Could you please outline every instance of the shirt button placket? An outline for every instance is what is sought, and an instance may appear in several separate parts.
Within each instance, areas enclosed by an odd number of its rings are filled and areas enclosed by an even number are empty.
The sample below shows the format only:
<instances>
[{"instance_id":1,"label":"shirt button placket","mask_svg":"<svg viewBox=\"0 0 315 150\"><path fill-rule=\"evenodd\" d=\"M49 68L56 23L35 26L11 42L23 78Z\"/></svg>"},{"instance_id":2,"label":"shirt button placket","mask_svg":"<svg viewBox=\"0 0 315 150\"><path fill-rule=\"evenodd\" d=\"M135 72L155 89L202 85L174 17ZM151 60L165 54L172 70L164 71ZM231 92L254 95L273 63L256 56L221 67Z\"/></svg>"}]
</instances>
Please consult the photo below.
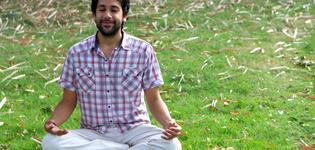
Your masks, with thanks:
<instances>
[{"instance_id":1,"label":"shirt button placket","mask_svg":"<svg viewBox=\"0 0 315 150\"><path fill-rule=\"evenodd\" d=\"M114 126L113 115L112 105L110 104L112 104L111 101L112 98L111 93L112 95L110 88L111 90L110 77L110 72L106 72L106 87L107 101L108 99L107 103L108 102L106 107L108 114L109 120L109 124L112 128Z\"/></svg>"}]
</instances>

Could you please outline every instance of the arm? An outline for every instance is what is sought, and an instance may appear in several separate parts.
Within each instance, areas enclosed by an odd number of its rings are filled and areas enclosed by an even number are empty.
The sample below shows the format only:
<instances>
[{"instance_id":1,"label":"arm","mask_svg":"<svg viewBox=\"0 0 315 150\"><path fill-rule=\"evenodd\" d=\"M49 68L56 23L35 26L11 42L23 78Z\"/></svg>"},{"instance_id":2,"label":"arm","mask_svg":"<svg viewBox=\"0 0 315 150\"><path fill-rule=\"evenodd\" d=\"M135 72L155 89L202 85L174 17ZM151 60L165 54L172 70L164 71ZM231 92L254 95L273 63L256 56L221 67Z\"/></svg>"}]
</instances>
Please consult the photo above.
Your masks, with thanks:
<instances>
[{"instance_id":1,"label":"arm","mask_svg":"<svg viewBox=\"0 0 315 150\"><path fill-rule=\"evenodd\" d=\"M75 108L77 103L76 93L66 89L64 89L63 97L62 99L57 106L51 116L45 124L44 126L46 131L52 134L58 135L62 135L67 133L67 131L63 130L62 130L58 127L65 122L71 115Z\"/></svg>"},{"instance_id":2,"label":"arm","mask_svg":"<svg viewBox=\"0 0 315 150\"><path fill-rule=\"evenodd\" d=\"M181 127L176 123L174 119L171 118L169 111L166 105L162 99L161 98L158 87L154 87L156 88L152 88L145 90L144 91L147 101L149 108L152 114L156 119L163 127L166 130L162 133L164 134L163 138L167 139L171 139L180 135L181 133Z\"/></svg>"}]
</instances>

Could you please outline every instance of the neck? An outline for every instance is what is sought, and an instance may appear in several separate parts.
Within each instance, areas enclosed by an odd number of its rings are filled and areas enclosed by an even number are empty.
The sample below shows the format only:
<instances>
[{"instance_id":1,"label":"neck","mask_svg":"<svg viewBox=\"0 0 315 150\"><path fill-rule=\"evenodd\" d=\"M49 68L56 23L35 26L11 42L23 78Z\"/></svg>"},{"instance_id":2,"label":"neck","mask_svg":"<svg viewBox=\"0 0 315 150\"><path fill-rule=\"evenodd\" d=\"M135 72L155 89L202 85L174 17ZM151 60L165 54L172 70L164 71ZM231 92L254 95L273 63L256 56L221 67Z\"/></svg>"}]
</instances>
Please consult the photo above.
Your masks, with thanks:
<instances>
[{"instance_id":1,"label":"neck","mask_svg":"<svg viewBox=\"0 0 315 150\"><path fill-rule=\"evenodd\" d=\"M98 42L101 47L110 47L114 48L118 46L119 46L120 43L122 39L123 35L121 31L117 32L114 36L106 36L102 35L99 31L97 34Z\"/></svg>"}]
</instances>

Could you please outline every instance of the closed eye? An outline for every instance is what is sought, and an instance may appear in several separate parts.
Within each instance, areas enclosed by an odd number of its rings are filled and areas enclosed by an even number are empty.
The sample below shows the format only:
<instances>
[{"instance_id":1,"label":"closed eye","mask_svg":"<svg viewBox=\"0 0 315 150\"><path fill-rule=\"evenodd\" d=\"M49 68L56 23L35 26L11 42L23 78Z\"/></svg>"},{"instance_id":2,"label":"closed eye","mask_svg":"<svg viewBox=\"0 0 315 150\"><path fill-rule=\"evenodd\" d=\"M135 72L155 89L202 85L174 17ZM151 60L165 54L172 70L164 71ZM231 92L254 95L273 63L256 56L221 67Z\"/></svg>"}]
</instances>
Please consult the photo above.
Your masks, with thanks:
<instances>
[{"instance_id":1,"label":"closed eye","mask_svg":"<svg viewBox=\"0 0 315 150\"><path fill-rule=\"evenodd\" d=\"M119 10L120 9L116 6L112 6L111 11L114 12L118 12Z\"/></svg>"}]
</instances>

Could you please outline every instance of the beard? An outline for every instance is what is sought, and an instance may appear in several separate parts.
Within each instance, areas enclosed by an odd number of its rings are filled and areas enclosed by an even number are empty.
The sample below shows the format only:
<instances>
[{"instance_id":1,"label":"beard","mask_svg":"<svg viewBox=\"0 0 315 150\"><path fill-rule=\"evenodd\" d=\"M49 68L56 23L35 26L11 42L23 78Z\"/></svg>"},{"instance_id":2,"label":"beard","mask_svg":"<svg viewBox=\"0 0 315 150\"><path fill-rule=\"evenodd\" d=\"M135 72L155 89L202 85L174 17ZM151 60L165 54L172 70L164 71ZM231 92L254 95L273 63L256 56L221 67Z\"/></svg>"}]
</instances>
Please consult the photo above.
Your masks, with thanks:
<instances>
[{"instance_id":1,"label":"beard","mask_svg":"<svg viewBox=\"0 0 315 150\"><path fill-rule=\"evenodd\" d=\"M95 24L96 22L96 26L101 34L106 37L111 37L117 34L121 28L122 24L120 22L114 21L113 26L110 28L106 28L103 26L102 25L101 21L96 21Z\"/></svg>"}]
</instances>

